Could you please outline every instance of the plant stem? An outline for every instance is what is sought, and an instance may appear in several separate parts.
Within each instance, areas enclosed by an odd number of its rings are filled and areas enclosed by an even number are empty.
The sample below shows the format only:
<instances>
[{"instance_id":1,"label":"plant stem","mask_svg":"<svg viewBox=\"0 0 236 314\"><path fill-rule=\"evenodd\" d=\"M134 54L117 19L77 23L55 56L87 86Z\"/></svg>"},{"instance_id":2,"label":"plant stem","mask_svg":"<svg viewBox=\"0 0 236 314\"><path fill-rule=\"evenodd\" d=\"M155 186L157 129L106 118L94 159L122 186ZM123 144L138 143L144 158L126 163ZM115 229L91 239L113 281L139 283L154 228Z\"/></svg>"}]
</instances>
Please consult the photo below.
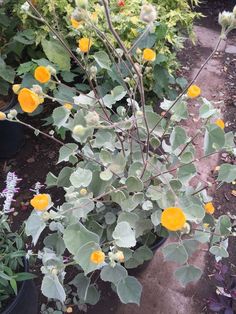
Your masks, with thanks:
<instances>
[{"instance_id":1,"label":"plant stem","mask_svg":"<svg viewBox=\"0 0 236 314\"><path fill-rule=\"evenodd\" d=\"M200 68L194 77L187 86L176 99L170 107L157 122L155 126L151 129L150 134L152 133L159 124L166 116L171 110L178 102L187 91L189 88L196 80L199 76L206 65L214 55L218 49L219 46L223 38L219 37L218 41L213 51L212 52L201 66Z\"/></svg>"}]
</instances>

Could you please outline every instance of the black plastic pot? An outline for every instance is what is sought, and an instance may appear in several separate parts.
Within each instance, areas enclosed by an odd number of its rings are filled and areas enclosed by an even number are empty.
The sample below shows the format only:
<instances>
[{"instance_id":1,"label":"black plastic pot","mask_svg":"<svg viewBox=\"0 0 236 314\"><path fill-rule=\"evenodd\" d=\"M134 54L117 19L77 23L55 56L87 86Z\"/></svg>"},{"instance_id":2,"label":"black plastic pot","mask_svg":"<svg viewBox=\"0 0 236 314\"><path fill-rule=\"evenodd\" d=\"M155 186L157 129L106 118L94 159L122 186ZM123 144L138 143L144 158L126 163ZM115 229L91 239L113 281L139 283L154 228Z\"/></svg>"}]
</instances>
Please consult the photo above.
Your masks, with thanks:
<instances>
[{"instance_id":1,"label":"black plastic pot","mask_svg":"<svg viewBox=\"0 0 236 314\"><path fill-rule=\"evenodd\" d=\"M19 151L23 145L24 141L24 134L22 125L15 123L7 121L0 121L0 159L3 160L9 159L14 157ZM9 103L3 111L6 113L12 108L16 105L17 101L15 96L13 96L10 101Z\"/></svg>"},{"instance_id":2,"label":"black plastic pot","mask_svg":"<svg viewBox=\"0 0 236 314\"><path fill-rule=\"evenodd\" d=\"M27 280L23 282L17 295L11 304L2 312L0 312L2 314L37 314L38 312L38 295L36 287L33 281L34 280ZM24 261L25 267L25 272L28 272L29 268L26 260Z\"/></svg>"},{"instance_id":3,"label":"black plastic pot","mask_svg":"<svg viewBox=\"0 0 236 314\"><path fill-rule=\"evenodd\" d=\"M126 269L128 270L129 275L134 276L135 276L141 273L147 268L151 261L152 260L144 262L142 265L141 265L135 268ZM158 238L157 241L149 248L152 250L153 254L166 242L167 238Z\"/></svg>"}]
</instances>

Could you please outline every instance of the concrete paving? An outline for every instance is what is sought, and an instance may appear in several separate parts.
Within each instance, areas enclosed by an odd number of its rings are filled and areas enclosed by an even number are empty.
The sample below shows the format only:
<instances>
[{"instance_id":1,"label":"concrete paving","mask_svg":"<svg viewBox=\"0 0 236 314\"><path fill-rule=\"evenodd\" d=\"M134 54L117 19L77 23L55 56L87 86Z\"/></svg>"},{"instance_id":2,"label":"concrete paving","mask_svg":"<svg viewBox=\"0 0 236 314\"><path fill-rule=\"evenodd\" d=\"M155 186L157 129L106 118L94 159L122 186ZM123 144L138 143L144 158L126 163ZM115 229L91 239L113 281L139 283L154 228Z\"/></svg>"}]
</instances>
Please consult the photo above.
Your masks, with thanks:
<instances>
[{"instance_id":1,"label":"concrete paving","mask_svg":"<svg viewBox=\"0 0 236 314\"><path fill-rule=\"evenodd\" d=\"M116 314L199 314L204 312L203 309L205 293L209 287L208 279L204 277L195 284L189 284L186 288L182 288L175 279L173 274L176 267L175 263L164 262L162 254L159 250L146 270L138 277L143 286L143 292L140 307L133 305L122 305L117 309ZM196 83L202 88L202 95L210 100L213 99L217 108L222 109L224 104L222 102L224 94L224 74L222 60L218 57L211 60L203 70ZM195 28L198 40L197 44L204 50L200 60L197 61L195 67L191 72L193 76L214 48L219 35L216 31L199 26ZM213 182L210 176L211 172L216 166L218 162L218 156L216 155L206 161L199 162L197 166L200 180ZM184 124L189 135L194 135L197 129L201 126L201 122L197 120L198 105L195 100L190 106L191 114L189 120ZM192 263L204 270L207 265L207 257L203 246L202 250L193 257ZM223 53L226 49L234 54L236 49L235 45L222 42L220 49ZM199 137L196 142L198 149L198 156L202 156L203 138Z\"/></svg>"}]
</instances>

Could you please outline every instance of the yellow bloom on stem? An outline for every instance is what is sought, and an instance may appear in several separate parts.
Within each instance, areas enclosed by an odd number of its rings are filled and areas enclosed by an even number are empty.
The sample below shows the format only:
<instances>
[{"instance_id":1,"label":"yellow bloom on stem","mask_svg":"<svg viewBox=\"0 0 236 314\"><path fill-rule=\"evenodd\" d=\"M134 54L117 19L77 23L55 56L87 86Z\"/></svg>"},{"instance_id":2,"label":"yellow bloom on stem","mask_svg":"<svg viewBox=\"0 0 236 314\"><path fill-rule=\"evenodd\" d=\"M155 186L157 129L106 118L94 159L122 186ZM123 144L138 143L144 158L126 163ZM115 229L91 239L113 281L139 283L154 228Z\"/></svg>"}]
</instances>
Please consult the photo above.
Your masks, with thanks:
<instances>
[{"instance_id":1,"label":"yellow bloom on stem","mask_svg":"<svg viewBox=\"0 0 236 314\"><path fill-rule=\"evenodd\" d=\"M171 208L167 208L162 212L161 219L161 224L167 229L171 231L177 231L182 229L185 225L186 221L186 217L182 209L177 207L169 207Z\"/></svg>"},{"instance_id":2,"label":"yellow bloom on stem","mask_svg":"<svg viewBox=\"0 0 236 314\"><path fill-rule=\"evenodd\" d=\"M90 49L92 45L92 42L90 38L84 38L86 37L82 38L79 41L79 46L80 50L84 53L87 53Z\"/></svg>"},{"instance_id":3,"label":"yellow bloom on stem","mask_svg":"<svg viewBox=\"0 0 236 314\"><path fill-rule=\"evenodd\" d=\"M225 124L223 120L221 119L217 119L215 122L216 125L222 129L226 128L225 127Z\"/></svg>"},{"instance_id":4,"label":"yellow bloom on stem","mask_svg":"<svg viewBox=\"0 0 236 314\"><path fill-rule=\"evenodd\" d=\"M29 89L25 88L24 88L19 92L18 96L18 100L21 107L24 112L31 113L36 110L40 103L42 103L42 99L35 93Z\"/></svg>"},{"instance_id":5,"label":"yellow bloom on stem","mask_svg":"<svg viewBox=\"0 0 236 314\"><path fill-rule=\"evenodd\" d=\"M96 264L100 264L104 262L105 260L105 254L101 251L95 251L91 254L90 259L90 261Z\"/></svg>"},{"instance_id":6,"label":"yellow bloom on stem","mask_svg":"<svg viewBox=\"0 0 236 314\"><path fill-rule=\"evenodd\" d=\"M34 196L32 200L31 198L30 204L34 207L35 210L39 211L43 211L47 210L47 209L51 202L51 199L49 195L47 194L38 194Z\"/></svg>"},{"instance_id":7,"label":"yellow bloom on stem","mask_svg":"<svg viewBox=\"0 0 236 314\"><path fill-rule=\"evenodd\" d=\"M156 57L156 52L154 50L147 48L145 50L144 48L143 55L143 59L146 61L155 61Z\"/></svg>"},{"instance_id":8,"label":"yellow bloom on stem","mask_svg":"<svg viewBox=\"0 0 236 314\"><path fill-rule=\"evenodd\" d=\"M215 208L212 202L209 202L205 204L204 207L206 213L210 214L214 214L215 210Z\"/></svg>"},{"instance_id":9,"label":"yellow bloom on stem","mask_svg":"<svg viewBox=\"0 0 236 314\"><path fill-rule=\"evenodd\" d=\"M196 85L192 85L188 88L187 95L188 97L193 99L199 97L201 95L201 91L200 87L199 87Z\"/></svg>"},{"instance_id":10,"label":"yellow bloom on stem","mask_svg":"<svg viewBox=\"0 0 236 314\"><path fill-rule=\"evenodd\" d=\"M2 121L6 119L6 114L5 113L0 111L0 121Z\"/></svg>"},{"instance_id":11,"label":"yellow bloom on stem","mask_svg":"<svg viewBox=\"0 0 236 314\"><path fill-rule=\"evenodd\" d=\"M73 106L71 104L67 103L63 105L65 109L66 108L68 110L72 110Z\"/></svg>"},{"instance_id":12,"label":"yellow bloom on stem","mask_svg":"<svg viewBox=\"0 0 236 314\"><path fill-rule=\"evenodd\" d=\"M35 79L41 83L47 83L51 78L51 74L47 67L41 66L40 66L36 68L34 74Z\"/></svg>"}]
</instances>

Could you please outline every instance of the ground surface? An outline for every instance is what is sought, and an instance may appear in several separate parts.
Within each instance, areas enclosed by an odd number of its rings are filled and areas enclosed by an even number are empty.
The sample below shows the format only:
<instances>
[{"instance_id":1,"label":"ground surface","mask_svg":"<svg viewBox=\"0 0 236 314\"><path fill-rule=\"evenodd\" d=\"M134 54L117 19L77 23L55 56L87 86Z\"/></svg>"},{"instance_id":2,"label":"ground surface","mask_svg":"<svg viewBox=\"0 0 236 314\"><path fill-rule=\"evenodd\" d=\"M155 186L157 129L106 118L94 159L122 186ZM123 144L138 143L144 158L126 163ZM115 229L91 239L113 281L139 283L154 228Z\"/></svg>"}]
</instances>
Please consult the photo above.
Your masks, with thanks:
<instances>
[{"instance_id":1,"label":"ground surface","mask_svg":"<svg viewBox=\"0 0 236 314\"><path fill-rule=\"evenodd\" d=\"M143 294L140 308L132 305L125 306L120 304L116 297L104 288L102 302L93 309L89 309L89 313L104 314L114 313L119 314L128 314L132 313L139 314L190 314L211 313L206 307L206 300L213 294L214 286L210 279L214 266L214 261L203 251L194 257L194 263L204 270L204 277L195 285L191 285L184 289L175 282L173 275L174 265L164 263L160 251L156 254L149 266L138 276L143 285ZM15 159L5 162L0 162L0 191L4 186L5 174L10 170L15 171L19 177L23 179L20 185L21 191L17 197L16 206L17 210L11 217L15 228L27 218L31 210L27 203L33 194L32 189L37 180L43 183L49 170L57 173L61 170L56 166L58 145L50 142L41 137L34 136L31 131L26 130L26 142L24 147ZM236 79L236 34L232 34L227 44L223 43L219 51L204 70L197 82L202 87L204 96L215 101L226 121L227 130L236 130L236 89L235 85ZM198 38L197 45L191 48L188 42L187 48L180 56L183 65L182 72L189 77L196 71L205 59L211 52L218 36L217 13L224 8L222 1L210 1L211 5L203 5L201 9L208 17L202 20L196 28ZM216 158L211 159L209 163L198 164L199 175L202 180L209 181L213 184L212 191L218 214L229 212L236 215L235 197L232 192L236 185L224 185L216 190L214 183L214 169L222 160L232 163L236 163L234 159L225 154ZM230 244L231 262L236 265L235 248L235 242ZM38 116L29 120L35 126L41 124ZM224 1L230 10L233 6L234 1ZM186 128L190 131L193 120L186 124ZM196 111L194 103L191 107L193 118ZM60 195L55 195L54 203L60 200ZM201 139L199 139L198 146L201 154ZM50 131L46 126L45 130Z\"/></svg>"}]
</instances>

